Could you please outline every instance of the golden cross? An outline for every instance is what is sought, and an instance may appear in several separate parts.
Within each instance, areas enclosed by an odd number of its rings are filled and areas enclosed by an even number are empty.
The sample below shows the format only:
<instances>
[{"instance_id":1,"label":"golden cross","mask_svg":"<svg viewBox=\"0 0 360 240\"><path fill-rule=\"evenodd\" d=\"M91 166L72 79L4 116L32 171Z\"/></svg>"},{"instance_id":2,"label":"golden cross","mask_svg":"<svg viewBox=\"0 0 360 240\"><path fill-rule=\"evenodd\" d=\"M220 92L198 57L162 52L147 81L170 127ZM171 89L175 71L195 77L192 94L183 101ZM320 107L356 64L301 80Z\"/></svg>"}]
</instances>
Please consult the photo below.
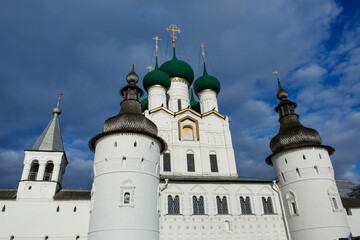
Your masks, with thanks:
<instances>
[{"instance_id":1,"label":"golden cross","mask_svg":"<svg viewBox=\"0 0 360 240\"><path fill-rule=\"evenodd\" d=\"M155 69L150 65L147 67L145 68L149 70L150 73L152 70L153 69Z\"/></svg>"},{"instance_id":2,"label":"golden cross","mask_svg":"<svg viewBox=\"0 0 360 240\"><path fill-rule=\"evenodd\" d=\"M57 107L59 107L60 100L62 95L64 95L60 92L56 95L58 95L58 98Z\"/></svg>"},{"instance_id":3,"label":"golden cross","mask_svg":"<svg viewBox=\"0 0 360 240\"><path fill-rule=\"evenodd\" d=\"M204 44L202 43L198 46L200 46L202 50L203 62L205 62L205 47L208 47Z\"/></svg>"},{"instance_id":4,"label":"golden cross","mask_svg":"<svg viewBox=\"0 0 360 240\"><path fill-rule=\"evenodd\" d=\"M175 32L176 32L180 33L181 31L176 25L172 24L170 26L165 29L168 31L172 31L172 34L170 35L173 40L172 39L173 47L175 47L175 38L176 40Z\"/></svg>"},{"instance_id":5,"label":"golden cross","mask_svg":"<svg viewBox=\"0 0 360 240\"><path fill-rule=\"evenodd\" d=\"M274 71L273 74L276 74L277 78L279 78L279 75L277 71Z\"/></svg>"},{"instance_id":6,"label":"golden cross","mask_svg":"<svg viewBox=\"0 0 360 240\"><path fill-rule=\"evenodd\" d=\"M158 45L158 41L161 40L163 39L161 39L157 36L153 37L155 38L151 38L155 40L156 46L155 44L156 52L156 57L158 54L158 49L159 49Z\"/></svg>"}]
</instances>

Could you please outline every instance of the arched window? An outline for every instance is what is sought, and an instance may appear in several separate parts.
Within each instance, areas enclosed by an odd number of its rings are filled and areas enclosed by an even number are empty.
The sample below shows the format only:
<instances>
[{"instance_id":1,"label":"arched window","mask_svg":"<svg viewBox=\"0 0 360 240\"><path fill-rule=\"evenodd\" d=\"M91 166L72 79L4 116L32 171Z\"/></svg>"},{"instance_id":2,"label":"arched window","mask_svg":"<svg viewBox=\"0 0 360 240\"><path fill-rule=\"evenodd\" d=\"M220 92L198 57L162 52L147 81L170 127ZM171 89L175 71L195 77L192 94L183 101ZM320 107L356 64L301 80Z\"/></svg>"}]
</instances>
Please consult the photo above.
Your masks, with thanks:
<instances>
[{"instance_id":1,"label":"arched window","mask_svg":"<svg viewBox=\"0 0 360 240\"><path fill-rule=\"evenodd\" d=\"M189 125L185 125L184 127L183 125L182 132L182 140L189 140L193 141L194 139L194 132L193 127Z\"/></svg>"},{"instance_id":2,"label":"arched window","mask_svg":"<svg viewBox=\"0 0 360 240\"><path fill-rule=\"evenodd\" d=\"M50 162L47 162L45 169L45 171L43 179L45 181L51 181L51 179L53 171L54 165L52 161L48 161Z\"/></svg>"},{"instance_id":3,"label":"arched window","mask_svg":"<svg viewBox=\"0 0 360 240\"><path fill-rule=\"evenodd\" d=\"M75 206L73 210L73 212L77 212L77 207Z\"/></svg>"},{"instance_id":4,"label":"arched window","mask_svg":"<svg viewBox=\"0 0 360 240\"><path fill-rule=\"evenodd\" d=\"M286 198L288 205L290 215L298 215L298 213L299 213L296 199L296 195L292 192L290 191L286 194Z\"/></svg>"},{"instance_id":5,"label":"arched window","mask_svg":"<svg viewBox=\"0 0 360 240\"><path fill-rule=\"evenodd\" d=\"M210 158L210 162L211 172L218 172L217 157L215 153L210 153L209 158Z\"/></svg>"},{"instance_id":6,"label":"arched window","mask_svg":"<svg viewBox=\"0 0 360 240\"><path fill-rule=\"evenodd\" d=\"M274 214L273 205L272 206L272 201L271 197L265 198L266 197L262 197L263 208L264 210L264 214Z\"/></svg>"},{"instance_id":7,"label":"arched window","mask_svg":"<svg viewBox=\"0 0 360 240\"><path fill-rule=\"evenodd\" d=\"M228 220L227 219L224 223L224 229L225 231L229 231L230 229L230 221Z\"/></svg>"},{"instance_id":8,"label":"arched window","mask_svg":"<svg viewBox=\"0 0 360 240\"><path fill-rule=\"evenodd\" d=\"M164 153L163 156L163 171L166 172L170 172L171 170L171 162L170 153L168 152L166 153Z\"/></svg>"},{"instance_id":9,"label":"arched window","mask_svg":"<svg viewBox=\"0 0 360 240\"><path fill-rule=\"evenodd\" d=\"M227 200L226 196L223 196L221 199L220 196L217 196L216 198L218 214L228 214L228 211Z\"/></svg>"},{"instance_id":10,"label":"arched window","mask_svg":"<svg viewBox=\"0 0 360 240\"><path fill-rule=\"evenodd\" d=\"M178 110L179 112L182 108L181 103L181 99L178 99Z\"/></svg>"},{"instance_id":11,"label":"arched window","mask_svg":"<svg viewBox=\"0 0 360 240\"><path fill-rule=\"evenodd\" d=\"M5 204L2 209L2 212L5 212L6 208Z\"/></svg>"},{"instance_id":12,"label":"arched window","mask_svg":"<svg viewBox=\"0 0 360 240\"><path fill-rule=\"evenodd\" d=\"M240 201L241 209L243 215L251 215L252 213L250 199L251 198L247 196L246 198L242 197L240 197Z\"/></svg>"},{"instance_id":13,"label":"arched window","mask_svg":"<svg viewBox=\"0 0 360 240\"><path fill-rule=\"evenodd\" d=\"M130 202L130 193L129 192L125 192L124 197L124 204L129 204Z\"/></svg>"},{"instance_id":14,"label":"arched window","mask_svg":"<svg viewBox=\"0 0 360 240\"><path fill-rule=\"evenodd\" d=\"M335 209L337 210L338 208L339 210L338 205L336 200L337 199L333 197L332 200L334 208Z\"/></svg>"},{"instance_id":15,"label":"arched window","mask_svg":"<svg viewBox=\"0 0 360 240\"><path fill-rule=\"evenodd\" d=\"M188 152L187 155L187 168L188 172L195 172L194 154L192 152Z\"/></svg>"},{"instance_id":16,"label":"arched window","mask_svg":"<svg viewBox=\"0 0 360 240\"><path fill-rule=\"evenodd\" d=\"M35 181L36 180L39 168L39 164L37 160L36 160L32 162L28 178L28 180L33 181Z\"/></svg>"},{"instance_id":17,"label":"arched window","mask_svg":"<svg viewBox=\"0 0 360 240\"><path fill-rule=\"evenodd\" d=\"M174 198L170 195L168 195L168 214L171 215L176 215L180 214L180 206L179 197L177 194Z\"/></svg>"},{"instance_id":18,"label":"arched window","mask_svg":"<svg viewBox=\"0 0 360 240\"><path fill-rule=\"evenodd\" d=\"M61 211L60 210L60 207L58 205L56 211L57 212Z\"/></svg>"},{"instance_id":19,"label":"arched window","mask_svg":"<svg viewBox=\"0 0 360 240\"><path fill-rule=\"evenodd\" d=\"M204 207L204 198L205 197L201 196L198 198L195 196L193 196L193 214L196 215L203 215L205 214Z\"/></svg>"}]
</instances>

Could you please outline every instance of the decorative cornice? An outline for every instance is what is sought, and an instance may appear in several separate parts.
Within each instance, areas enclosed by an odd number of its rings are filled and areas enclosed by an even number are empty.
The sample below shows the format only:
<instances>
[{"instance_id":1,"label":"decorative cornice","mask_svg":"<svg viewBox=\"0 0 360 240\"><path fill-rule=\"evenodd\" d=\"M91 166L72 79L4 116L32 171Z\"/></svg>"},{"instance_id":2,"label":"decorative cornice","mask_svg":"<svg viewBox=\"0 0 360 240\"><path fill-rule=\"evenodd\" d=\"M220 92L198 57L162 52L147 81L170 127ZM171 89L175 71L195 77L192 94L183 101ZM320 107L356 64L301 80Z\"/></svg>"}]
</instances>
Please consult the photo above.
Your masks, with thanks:
<instances>
[{"instance_id":1,"label":"decorative cornice","mask_svg":"<svg viewBox=\"0 0 360 240\"><path fill-rule=\"evenodd\" d=\"M163 86L158 84L154 85L152 85L147 88L146 90L147 92L150 88L155 87L160 87L166 89L164 90L168 90Z\"/></svg>"},{"instance_id":2,"label":"decorative cornice","mask_svg":"<svg viewBox=\"0 0 360 240\"><path fill-rule=\"evenodd\" d=\"M168 109L164 107L159 107L154 109L153 109L149 111L149 114L151 114L158 111L162 110L168 113L173 116L176 116L181 114L187 111L188 111L201 118L205 117L211 114L214 114L218 116L223 119L227 119L225 118L227 117L221 114L216 111L213 110L205 113L204 114L200 114L194 110L190 108L187 108L177 112L173 112Z\"/></svg>"},{"instance_id":3,"label":"decorative cornice","mask_svg":"<svg viewBox=\"0 0 360 240\"><path fill-rule=\"evenodd\" d=\"M226 116L223 115L214 110L212 110L210 111L203 114L202 113L202 117L208 116L209 115L213 113L214 114L222 118L222 119L226 119Z\"/></svg>"},{"instance_id":4,"label":"decorative cornice","mask_svg":"<svg viewBox=\"0 0 360 240\"><path fill-rule=\"evenodd\" d=\"M187 84L188 88L189 86L189 81L184 78L178 77L173 77L169 79L172 81L170 82L182 82L186 84Z\"/></svg>"},{"instance_id":5,"label":"decorative cornice","mask_svg":"<svg viewBox=\"0 0 360 240\"><path fill-rule=\"evenodd\" d=\"M212 89L205 89L201 91L196 95L199 97L201 93L209 91L211 91L215 92L216 95L217 97L217 95L216 91L215 91Z\"/></svg>"}]
</instances>

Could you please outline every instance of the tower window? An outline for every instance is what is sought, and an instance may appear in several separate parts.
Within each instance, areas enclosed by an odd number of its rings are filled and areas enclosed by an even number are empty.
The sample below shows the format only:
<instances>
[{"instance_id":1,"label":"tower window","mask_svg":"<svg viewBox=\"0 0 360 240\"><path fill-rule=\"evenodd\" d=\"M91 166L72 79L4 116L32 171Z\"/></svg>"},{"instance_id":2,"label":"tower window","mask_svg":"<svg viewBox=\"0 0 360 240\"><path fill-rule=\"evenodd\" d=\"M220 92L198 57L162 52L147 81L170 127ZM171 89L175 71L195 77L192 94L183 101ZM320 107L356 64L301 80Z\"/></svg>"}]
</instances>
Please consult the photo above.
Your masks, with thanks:
<instances>
[{"instance_id":1,"label":"tower window","mask_svg":"<svg viewBox=\"0 0 360 240\"><path fill-rule=\"evenodd\" d=\"M273 205L272 206L272 201L271 197L265 198L266 197L262 197L263 208L264 210L264 214L274 214Z\"/></svg>"},{"instance_id":2,"label":"tower window","mask_svg":"<svg viewBox=\"0 0 360 240\"><path fill-rule=\"evenodd\" d=\"M170 195L168 195L168 214L171 215L179 215L180 213L180 208L179 197L177 194L174 198Z\"/></svg>"},{"instance_id":3,"label":"tower window","mask_svg":"<svg viewBox=\"0 0 360 240\"><path fill-rule=\"evenodd\" d=\"M210 155L210 160L211 172L218 172L218 170L217 159L216 154L210 154L209 157Z\"/></svg>"},{"instance_id":4,"label":"tower window","mask_svg":"<svg viewBox=\"0 0 360 240\"><path fill-rule=\"evenodd\" d=\"M347 215L351 216L352 214L352 212L350 208L346 208L346 211Z\"/></svg>"},{"instance_id":5,"label":"tower window","mask_svg":"<svg viewBox=\"0 0 360 240\"><path fill-rule=\"evenodd\" d=\"M322 159L322 157L320 153L319 155L319 159Z\"/></svg>"},{"instance_id":6,"label":"tower window","mask_svg":"<svg viewBox=\"0 0 360 240\"><path fill-rule=\"evenodd\" d=\"M319 171L317 166L314 166L314 169L317 175L319 174Z\"/></svg>"},{"instance_id":7,"label":"tower window","mask_svg":"<svg viewBox=\"0 0 360 240\"><path fill-rule=\"evenodd\" d=\"M227 200L226 196L223 196L221 199L220 196L217 196L216 199L217 204L217 208L218 214L228 214L228 211Z\"/></svg>"},{"instance_id":8,"label":"tower window","mask_svg":"<svg viewBox=\"0 0 360 240\"><path fill-rule=\"evenodd\" d=\"M12 236L11 235L10 240L14 240L15 238L16 237Z\"/></svg>"},{"instance_id":9,"label":"tower window","mask_svg":"<svg viewBox=\"0 0 360 240\"><path fill-rule=\"evenodd\" d=\"M115 140L114 144L114 147L117 147L117 142Z\"/></svg>"},{"instance_id":10,"label":"tower window","mask_svg":"<svg viewBox=\"0 0 360 240\"><path fill-rule=\"evenodd\" d=\"M285 158L284 160L286 164L288 163L287 159Z\"/></svg>"},{"instance_id":11,"label":"tower window","mask_svg":"<svg viewBox=\"0 0 360 240\"><path fill-rule=\"evenodd\" d=\"M164 153L163 156L163 171L166 172L170 172L171 170L170 153Z\"/></svg>"},{"instance_id":12,"label":"tower window","mask_svg":"<svg viewBox=\"0 0 360 240\"><path fill-rule=\"evenodd\" d=\"M6 208L5 204L2 209L2 212L5 212Z\"/></svg>"},{"instance_id":13,"label":"tower window","mask_svg":"<svg viewBox=\"0 0 360 240\"><path fill-rule=\"evenodd\" d=\"M129 192L125 192L124 197L124 204L129 204L130 202L130 193Z\"/></svg>"},{"instance_id":14,"label":"tower window","mask_svg":"<svg viewBox=\"0 0 360 240\"><path fill-rule=\"evenodd\" d=\"M204 207L204 198L205 197L201 196L198 198L195 196L193 196L193 214L196 215L203 215L205 214Z\"/></svg>"},{"instance_id":15,"label":"tower window","mask_svg":"<svg viewBox=\"0 0 360 240\"><path fill-rule=\"evenodd\" d=\"M303 159L306 160L306 157L303 153Z\"/></svg>"},{"instance_id":16,"label":"tower window","mask_svg":"<svg viewBox=\"0 0 360 240\"><path fill-rule=\"evenodd\" d=\"M194 154L192 153L187 153L187 168L188 172L195 172Z\"/></svg>"},{"instance_id":17,"label":"tower window","mask_svg":"<svg viewBox=\"0 0 360 240\"><path fill-rule=\"evenodd\" d=\"M178 110L179 112L182 108L181 103L181 99L178 99Z\"/></svg>"},{"instance_id":18,"label":"tower window","mask_svg":"<svg viewBox=\"0 0 360 240\"><path fill-rule=\"evenodd\" d=\"M35 181L36 180L39 168L39 164L37 160L36 160L32 162L28 178L28 180L33 181Z\"/></svg>"},{"instance_id":19,"label":"tower window","mask_svg":"<svg viewBox=\"0 0 360 240\"><path fill-rule=\"evenodd\" d=\"M250 197L246 197L244 200L244 197L240 197L240 201L241 209L243 215L248 215L252 214L250 199Z\"/></svg>"},{"instance_id":20,"label":"tower window","mask_svg":"<svg viewBox=\"0 0 360 240\"><path fill-rule=\"evenodd\" d=\"M134 145L135 148L137 146L137 142L135 140Z\"/></svg>"},{"instance_id":21,"label":"tower window","mask_svg":"<svg viewBox=\"0 0 360 240\"><path fill-rule=\"evenodd\" d=\"M334 209L337 209L335 210L339 209L338 206L336 199L336 198L333 197L332 199L333 203Z\"/></svg>"},{"instance_id":22,"label":"tower window","mask_svg":"<svg viewBox=\"0 0 360 240\"><path fill-rule=\"evenodd\" d=\"M77 207L75 206L73 210L73 212L77 212Z\"/></svg>"},{"instance_id":23,"label":"tower window","mask_svg":"<svg viewBox=\"0 0 360 240\"><path fill-rule=\"evenodd\" d=\"M47 235L44 239L44 240L48 240L49 238Z\"/></svg>"},{"instance_id":24,"label":"tower window","mask_svg":"<svg viewBox=\"0 0 360 240\"><path fill-rule=\"evenodd\" d=\"M296 167L296 172L298 177L302 176L300 174L300 172L298 168L297 169Z\"/></svg>"},{"instance_id":25,"label":"tower window","mask_svg":"<svg viewBox=\"0 0 360 240\"><path fill-rule=\"evenodd\" d=\"M43 179L45 181L51 181L53 170L54 166L53 162L49 161L46 165L45 171Z\"/></svg>"},{"instance_id":26,"label":"tower window","mask_svg":"<svg viewBox=\"0 0 360 240\"><path fill-rule=\"evenodd\" d=\"M56 211L57 212L61 211L60 210L60 207L58 205Z\"/></svg>"}]
</instances>

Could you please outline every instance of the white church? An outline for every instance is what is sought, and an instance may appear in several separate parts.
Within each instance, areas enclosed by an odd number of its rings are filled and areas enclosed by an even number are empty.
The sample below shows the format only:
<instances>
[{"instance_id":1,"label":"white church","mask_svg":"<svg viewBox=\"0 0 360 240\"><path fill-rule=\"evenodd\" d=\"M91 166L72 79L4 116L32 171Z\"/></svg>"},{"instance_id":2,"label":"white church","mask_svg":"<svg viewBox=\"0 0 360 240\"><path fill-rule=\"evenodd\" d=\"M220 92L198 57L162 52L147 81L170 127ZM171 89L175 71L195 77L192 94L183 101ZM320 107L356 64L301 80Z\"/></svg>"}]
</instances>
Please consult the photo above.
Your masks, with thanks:
<instances>
[{"instance_id":1,"label":"white church","mask_svg":"<svg viewBox=\"0 0 360 240\"><path fill-rule=\"evenodd\" d=\"M143 92L138 85L139 78L133 67L123 83L124 87L120 91L122 98L120 113L104 121L103 130L89 141L89 147L94 153L93 172L94 176L92 190L62 190L62 181L68 161L62 142L59 120L61 112L59 105L60 97L48 125L31 149L25 150L24 165L18 189L0 189L0 240L87 240L123 239L142 240L206 240L210 239L223 240L241 239L252 240L305 240L360 239L360 186L341 181L336 182L330 156L335 148L323 144L317 131L302 125L295 111L296 103L292 102L278 80L278 104L275 108L279 115L280 129L270 142L271 155L263 162L274 169L274 179L259 179L239 177L237 173L228 117L221 114L216 100L221 87L219 80L207 73L204 59L204 74L194 81L194 72L190 65L176 57L175 42L177 27L172 24L168 29L172 31L173 45L173 58L159 66L157 56L154 70L146 74L143 79L143 86L148 96L142 100ZM156 37L156 54L158 49Z\"/></svg>"}]
</instances>

